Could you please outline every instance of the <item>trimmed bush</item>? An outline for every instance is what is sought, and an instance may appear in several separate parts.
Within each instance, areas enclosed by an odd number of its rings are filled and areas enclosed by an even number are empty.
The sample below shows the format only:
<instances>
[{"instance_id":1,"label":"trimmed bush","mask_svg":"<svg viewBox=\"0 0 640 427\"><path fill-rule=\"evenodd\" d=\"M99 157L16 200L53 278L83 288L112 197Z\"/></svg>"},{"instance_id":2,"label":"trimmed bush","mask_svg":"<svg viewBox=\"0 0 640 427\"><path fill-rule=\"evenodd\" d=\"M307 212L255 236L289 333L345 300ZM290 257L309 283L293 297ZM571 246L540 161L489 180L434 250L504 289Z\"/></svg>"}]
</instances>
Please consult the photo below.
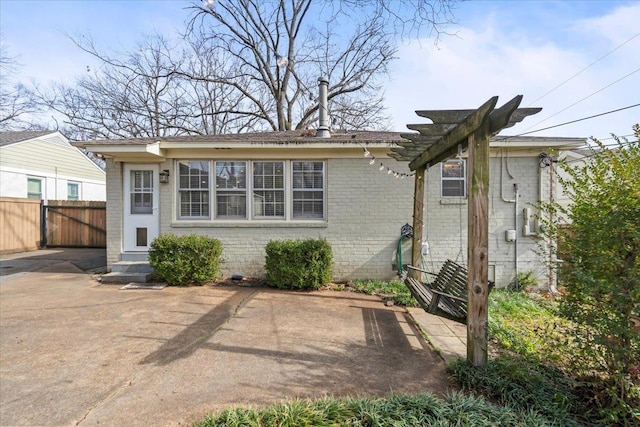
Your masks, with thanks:
<instances>
[{"instance_id":1,"label":"trimmed bush","mask_svg":"<svg viewBox=\"0 0 640 427\"><path fill-rule=\"evenodd\" d=\"M330 244L325 239L307 239L301 240L271 241L265 246L266 256L265 268L267 283L278 288L317 289L323 285L330 282L332 278L332 266L333 258Z\"/></svg>"},{"instance_id":2,"label":"trimmed bush","mask_svg":"<svg viewBox=\"0 0 640 427\"><path fill-rule=\"evenodd\" d=\"M221 241L203 236L193 234L182 236L178 236L171 234L165 234L154 239L150 246L148 259L159 279L165 281L170 285L202 284L216 278L219 273L220 258L222 253L222 246Z\"/></svg>"}]
</instances>

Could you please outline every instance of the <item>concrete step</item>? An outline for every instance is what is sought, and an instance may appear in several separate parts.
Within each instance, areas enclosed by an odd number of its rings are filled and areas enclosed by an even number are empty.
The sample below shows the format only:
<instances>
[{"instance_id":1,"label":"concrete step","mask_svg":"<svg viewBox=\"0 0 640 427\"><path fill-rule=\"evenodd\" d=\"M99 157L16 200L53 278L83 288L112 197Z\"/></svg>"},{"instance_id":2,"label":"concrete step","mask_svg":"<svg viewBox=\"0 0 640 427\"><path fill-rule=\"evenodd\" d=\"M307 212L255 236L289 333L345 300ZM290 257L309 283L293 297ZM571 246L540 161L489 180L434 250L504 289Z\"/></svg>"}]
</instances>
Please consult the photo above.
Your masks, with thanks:
<instances>
[{"instance_id":1,"label":"concrete step","mask_svg":"<svg viewBox=\"0 0 640 427\"><path fill-rule=\"evenodd\" d=\"M146 252L122 252L120 256L122 262L123 261L148 261L148 253Z\"/></svg>"},{"instance_id":2,"label":"concrete step","mask_svg":"<svg viewBox=\"0 0 640 427\"><path fill-rule=\"evenodd\" d=\"M102 275L100 278L100 282L103 284L125 284L133 282L136 283L146 283L150 281L153 276L153 273L137 272L132 273L130 272L113 272Z\"/></svg>"},{"instance_id":3,"label":"concrete step","mask_svg":"<svg viewBox=\"0 0 640 427\"><path fill-rule=\"evenodd\" d=\"M112 264L111 269L112 272L125 273L152 273L155 271L153 269L147 261L120 261Z\"/></svg>"}]
</instances>

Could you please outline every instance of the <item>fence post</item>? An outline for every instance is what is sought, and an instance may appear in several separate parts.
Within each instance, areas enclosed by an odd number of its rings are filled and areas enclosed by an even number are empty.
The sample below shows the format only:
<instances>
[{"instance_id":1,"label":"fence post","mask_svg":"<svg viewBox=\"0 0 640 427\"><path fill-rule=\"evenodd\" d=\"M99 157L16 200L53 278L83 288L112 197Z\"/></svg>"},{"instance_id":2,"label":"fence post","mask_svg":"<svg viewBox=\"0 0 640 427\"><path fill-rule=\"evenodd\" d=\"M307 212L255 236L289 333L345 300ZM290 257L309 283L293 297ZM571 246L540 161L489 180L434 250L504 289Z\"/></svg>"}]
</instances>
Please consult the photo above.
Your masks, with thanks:
<instances>
[{"instance_id":1,"label":"fence post","mask_svg":"<svg viewBox=\"0 0 640 427\"><path fill-rule=\"evenodd\" d=\"M47 218L46 211L47 207L44 203L44 200L40 200L40 232L41 236L40 243L40 248L46 247L47 243Z\"/></svg>"}]
</instances>

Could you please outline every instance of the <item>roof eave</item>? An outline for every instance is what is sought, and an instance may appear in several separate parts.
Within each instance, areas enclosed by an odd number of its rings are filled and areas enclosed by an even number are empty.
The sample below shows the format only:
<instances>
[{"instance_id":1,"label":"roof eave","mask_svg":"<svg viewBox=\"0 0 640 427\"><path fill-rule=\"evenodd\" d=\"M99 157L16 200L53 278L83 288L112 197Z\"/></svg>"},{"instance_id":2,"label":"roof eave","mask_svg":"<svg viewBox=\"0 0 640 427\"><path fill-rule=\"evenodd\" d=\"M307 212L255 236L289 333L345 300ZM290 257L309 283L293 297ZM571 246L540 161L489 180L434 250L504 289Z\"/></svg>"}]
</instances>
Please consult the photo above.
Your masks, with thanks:
<instances>
[{"instance_id":1,"label":"roof eave","mask_svg":"<svg viewBox=\"0 0 640 427\"><path fill-rule=\"evenodd\" d=\"M159 141L154 143L135 145L130 144L124 145L102 144L83 143L82 147L88 151L105 157L112 158L117 161L137 161L141 162L162 161L166 159L164 151L160 146Z\"/></svg>"}]
</instances>

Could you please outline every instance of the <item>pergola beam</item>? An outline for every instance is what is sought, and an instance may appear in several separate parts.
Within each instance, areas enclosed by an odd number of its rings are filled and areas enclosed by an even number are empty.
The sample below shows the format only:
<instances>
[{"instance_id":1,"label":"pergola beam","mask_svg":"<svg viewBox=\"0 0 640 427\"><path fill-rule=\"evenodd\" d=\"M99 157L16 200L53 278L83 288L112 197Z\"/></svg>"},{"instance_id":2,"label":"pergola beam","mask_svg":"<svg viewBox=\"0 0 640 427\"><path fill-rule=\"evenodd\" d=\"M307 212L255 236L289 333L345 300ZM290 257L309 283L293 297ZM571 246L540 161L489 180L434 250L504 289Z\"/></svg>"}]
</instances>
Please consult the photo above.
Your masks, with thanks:
<instances>
[{"instance_id":1,"label":"pergola beam","mask_svg":"<svg viewBox=\"0 0 640 427\"><path fill-rule=\"evenodd\" d=\"M423 166L437 163L447 159L457 152L459 144L463 144L463 150L466 148L467 138L480 126L487 116L494 108L499 97L494 96L462 121L457 126L447 133L438 141L426 149L421 155L417 157L409 163L409 168L414 171Z\"/></svg>"}]
</instances>

